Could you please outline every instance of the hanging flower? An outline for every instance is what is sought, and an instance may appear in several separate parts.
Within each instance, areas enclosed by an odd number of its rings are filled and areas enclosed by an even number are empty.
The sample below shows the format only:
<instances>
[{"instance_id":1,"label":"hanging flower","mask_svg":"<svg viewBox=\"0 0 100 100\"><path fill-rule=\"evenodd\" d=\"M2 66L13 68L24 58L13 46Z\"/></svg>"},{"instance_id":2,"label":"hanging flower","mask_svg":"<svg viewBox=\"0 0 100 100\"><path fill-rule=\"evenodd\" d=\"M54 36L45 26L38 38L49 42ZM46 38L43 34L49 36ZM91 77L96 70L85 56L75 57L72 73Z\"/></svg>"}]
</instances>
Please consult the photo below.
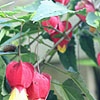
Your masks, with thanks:
<instances>
[{"instance_id":1,"label":"hanging flower","mask_svg":"<svg viewBox=\"0 0 100 100\"><path fill-rule=\"evenodd\" d=\"M15 61L10 62L7 66L6 71L6 77L12 89L11 95L9 99L10 100L28 100L27 96L26 89L27 88L29 87L32 81L34 74L34 66L31 64L27 62L22 62L20 59L19 63Z\"/></svg>"},{"instance_id":2,"label":"hanging flower","mask_svg":"<svg viewBox=\"0 0 100 100\"><path fill-rule=\"evenodd\" d=\"M41 25L42 23L43 26L47 26L50 27L50 25L54 28L56 29L58 25L59 21L59 16L54 16L50 17L50 19L45 21L42 21ZM53 34L51 33L55 32L55 30L46 28L47 27L43 27L45 31L46 31L50 34Z\"/></svg>"},{"instance_id":3,"label":"hanging flower","mask_svg":"<svg viewBox=\"0 0 100 100\"><path fill-rule=\"evenodd\" d=\"M68 44L70 39L71 39L72 35L72 32L71 32L67 35L66 35L65 39L62 40L57 46L58 51L61 51L59 52L64 53L66 51L67 45ZM57 29L61 32L64 32L66 28L67 22L68 21L62 21L64 22L60 22ZM56 43L61 39L59 38L55 38L54 36L61 33L55 32L50 35L50 36L54 43ZM71 30L71 26L72 27L70 22L68 22L68 27L66 31L67 32L70 28Z\"/></svg>"},{"instance_id":4,"label":"hanging flower","mask_svg":"<svg viewBox=\"0 0 100 100\"><path fill-rule=\"evenodd\" d=\"M86 8L87 15L89 12L95 12L95 10L94 6L90 1L86 0L82 1L79 1L75 7L75 9L76 11L81 9ZM78 14L77 15L82 21L86 22L86 16L85 16Z\"/></svg>"},{"instance_id":5,"label":"hanging flower","mask_svg":"<svg viewBox=\"0 0 100 100\"><path fill-rule=\"evenodd\" d=\"M39 74L41 73L35 72L34 71L34 76L33 81L30 87L28 88L27 89L28 96L29 100L46 100L47 97L50 89L50 84L51 76L49 74L45 73Z\"/></svg>"},{"instance_id":6,"label":"hanging flower","mask_svg":"<svg viewBox=\"0 0 100 100\"><path fill-rule=\"evenodd\" d=\"M61 4L66 5L71 1L69 0L55 0L56 2L60 2Z\"/></svg>"},{"instance_id":7,"label":"hanging flower","mask_svg":"<svg viewBox=\"0 0 100 100\"><path fill-rule=\"evenodd\" d=\"M55 18L56 18L56 20L54 20L54 18L51 19L51 18L49 20L45 21L42 22L42 25L47 26L48 25L47 22L49 22L50 25L53 26L53 28L56 28L58 30L63 33L65 30L66 29L67 21L63 21L63 22L60 21L59 17L56 16ZM60 51L61 53L64 53L66 51L67 45L68 44L70 39L71 39L72 36L72 32L69 33L69 34L65 37L65 39L63 40L57 46L58 51ZM54 35L61 34L52 29L50 30L50 29L47 28L44 28L49 33L52 40L54 43L57 43L60 40L60 38L55 38ZM71 26L71 23L70 22L68 22L68 27L67 27L66 33L68 30L71 29L72 26ZM53 23L55 23L56 22L56 24L54 26ZM51 23L52 23L52 24ZM55 26L56 26L56 27ZM52 30L52 31L51 30Z\"/></svg>"},{"instance_id":8,"label":"hanging flower","mask_svg":"<svg viewBox=\"0 0 100 100\"><path fill-rule=\"evenodd\" d=\"M98 53L97 58L98 65L100 66L100 53Z\"/></svg>"}]
</instances>

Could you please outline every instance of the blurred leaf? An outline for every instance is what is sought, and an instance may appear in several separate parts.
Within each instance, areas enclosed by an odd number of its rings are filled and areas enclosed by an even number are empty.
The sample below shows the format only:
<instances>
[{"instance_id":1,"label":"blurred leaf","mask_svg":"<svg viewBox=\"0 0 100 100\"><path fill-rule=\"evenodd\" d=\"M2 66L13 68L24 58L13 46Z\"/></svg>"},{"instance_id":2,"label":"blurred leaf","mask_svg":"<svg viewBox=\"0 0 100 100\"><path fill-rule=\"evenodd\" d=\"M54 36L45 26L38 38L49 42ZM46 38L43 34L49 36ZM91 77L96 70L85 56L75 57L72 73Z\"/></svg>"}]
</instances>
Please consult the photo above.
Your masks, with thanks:
<instances>
[{"instance_id":1,"label":"blurred leaf","mask_svg":"<svg viewBox=\"0 0 100 100\"><path fill-rule=\"evenodd\" d=\"M21 60L24 62L28 62L34 64L36 61L37 57L35 53L32 53L28 52L30 53L21 54ZM13 60L16 61L14 60L19 61L19 56L18 56Z\"/></svg>"},{"instance_id":2,"label":"blurred leaf","mask_svg":"<svg viewBox=\"0 0 100 100\"><path fill-rule=\"evenodd\" d=\"M0 5L0 9L3 8L4 8L13 4L14 2L15 4L14 0L13 2L10 2L1 6Z\"/></svg>"},{"instance_id":3,"label":"blurred leaf","mask_svg":"<svg viewBox=\"0 0 100 100\"><path fill-rule=\"evenodd\" d=\"M56 84L54 84L54 86L56 90L63 99L64 100L84 100L83 95L82 97L82 92L78 86L77 88L77 86L74 82L73 80L69 79L65 81L64 80L63 84L59 85L56 85L58 84L60 83L55 82L58 83Z\"/></svg>"},{"instance_id":4,"label":"blurred leaf","mask_svg":"<svg viewBox=\"0 0 100 100\"><path fill-rule=\"evenodd\" d=\"M92 96L88 90L86 85L80 74L78 72L76 73L68 73L71 75L69 75L74 82L80 89L82 92L80 92L86 96L88 100L95 100ZM76 92L75 91L75 93L76 93ZM80 98L80 100L81 100L81 99Z\"/></svg>"},{"instance_id":5,"label":"blurred leaf","mask_svg":"<svg viewBox=\"0 0 100 100\"><path fill-rule=\"evenodd\" d=\"M4 36L5 35L7 31L5 29L1 29L0 36L0 42Z\"/></svg>"},{"instance_id":6,"label":"blurred leaf","mask_svg":"<svg viewBox=\"0 0 100 100\"><path fill-rule=\"evenodd\" d=\"M75 46L75 41L73 37L70 42L67 46L67 49L65 53L62 53L58 52L58 53L60 60L66 70L67 68L67 70L72 72L75 71L79 71L77 69L76 58L75 53L75 49L74 44Z\"/></svg>"},{"instance_id":7,"label":"blurred leaf","mask_svg":"<svg viewBox=\"0 0 100 100\"><path fill-rule=\"evenodd\" d=\"M43 30L42 28L39 28L39 23L37 22L33 23L32 21L27 21L29 22L25 22L24 26L23 24L23 28L22 32L24 32L28 30L29 29L28 35L29 34L33 34ZM21 25L20 27L20 25L14 28L20 30Z\"/></svg>"},{"instance_id":8,"label":"blurred leaf","mask_svg":"<svg viewBox=\"0 0 100 100\"><path fill-rule=\"evenodd\" d=\"M95 54L94 44L93 37L87 34L82 34L84 35L80 35L80 39L79 39L81 47L86 54L87 54L98 66L97 61Z\"/></svg>"},{"instance_id":9,"label":"blurred leaf","mask_svg":"<svg viewBox=\"0 0 100 100\"><path fill-rule=\"evenodd\" d=\"M0 56L3 55L14 55L19 53L16 52L6 52L0 51Z\"/></svg>"},{"instance_id":10,"label":"blurred leaf","mask_svg":"<svg viewBox=\"0 0 100 100\"><path fill-rule=\"evenodd\" d=\"M4 46L17 39L20 37L20 33L17 33L17 34L3 43L2 42L1 46ZM27 32L23 32L22 31L21 36L23 36L29 32L29 30L25 31Z\"/></svg>"},{"instance_id":11,"label":"blurred leaf","mask_svg":"<svg viewBox=\"0 0 100 100\"><path fill-rule=\"evenodd\" d=\"M15 15L16 14L20 12L18 11L0 11L0 17L7 18L9 16Z\"/></svg>"},{"instance_id":12,"label":"blurred leaf","mask_svg":"<svg viewBox=\"0 0 100 100\"><path fill-rule=\"evenodd\" d=\"M16 9L23 11L29 12L33 12L37 10L37 9L40 4L40 2L43 0L34 0L32 3L22 7L16 7Z\"/></svg>"},{"instance_id":13,"label":"blurred leaf","mask_svg":"<svg viewBox=\"0 0 100 100\"><path fill-rule=\"evenodd\" d=\"M0 24L5 24L17 22L28 21L29 21L31 16L33 15L30 14L29 14L19 17L16 18L8 21L0 22Z\"/></svg>"},{"instance_id":14,"label":"blurred leaf","mask_svg":"<svg viewBox=\"0 0 100 100\"><path fill-rule=\"evenodd\" d=\"M11 91L11 88L6 78L5 76L2 84L2 90L1 94L4 96L8 95Z\"/></svg>"},{"instance_id":15,"label":"blurred leaf","mask_svg":"<svg viewBox=\"0 0 100 100\"><path fill-rule=\"evenodd\" d=\"M46 100L58 100L56 95L54 94L54 90L50 90L49 93L49 94Z\"/></svg>"},{"instance_id":16,"label":"blurred leaf","mask_svg":"<svg viewBox=\"0 0 100 100\"><path fill-rule=\"evenodd\" d=\"M55 38L60 38L64 36L64 34L58 34L53 36Z\"/></svg>"},{"instance_id":17,"label":"blurred leaf","mask_svg":"<svg viewBox=\"0 0 100 100\"><path fill-rule=\"evenodd\" d=\"M97 28L96 21L97 20L99 19L100 21L100 17L99 16L95 16L97 15L93 12L92 12L88 13L88 14L86 18L87 25L88 23L89 25L94 27Z\"/></svg>"},{"instance_id":18,"label":"blurred leaf","mask_svg":"<svg viewBox=\"0 0 100 100\"><path fill-rule=\"evenodd\" d=\"M84 15L86 14L86 9L84 9L77 11L68 10L65 6L57 2L58 3L54 3L54 2L50 0L51 1L44 0L46 1L41 1L41 3L36 12L35 16L33 16L32 20L35 21L37 21L47 17L56 16L65 14L69 12L70 13L74 13L75 14L76 13Z\"/></svg>"},{"instance_id":19,"label":"blurred leaf","mask_svg":"<svg viewBox=\"0 0 100 100\"><path fill-rule=\"evenodd\" d=\"M48 39L51 40L50 35L46 32L45 31L42 35L42 36L44 39Z\"/></svg>"}]
</instances>

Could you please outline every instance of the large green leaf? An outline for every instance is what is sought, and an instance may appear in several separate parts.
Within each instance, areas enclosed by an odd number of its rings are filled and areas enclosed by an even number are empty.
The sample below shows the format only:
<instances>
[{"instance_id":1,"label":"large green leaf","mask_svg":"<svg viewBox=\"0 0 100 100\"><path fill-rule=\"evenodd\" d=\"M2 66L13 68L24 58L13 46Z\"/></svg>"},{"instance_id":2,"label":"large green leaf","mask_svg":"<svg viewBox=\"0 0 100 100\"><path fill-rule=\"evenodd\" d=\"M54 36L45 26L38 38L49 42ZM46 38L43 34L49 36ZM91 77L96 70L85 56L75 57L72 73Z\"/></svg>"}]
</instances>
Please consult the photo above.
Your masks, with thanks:
<instances>
[{"instance_id":1,"label":"large green leaf","mask_svg":"<svg viewBox=\"0 0 100 100\"><path fill-rule=\"evenodd\" d=\"M71 72L76 71L77 71L76 57L75 54L75 46L74 48L75 43L74 38L72 38L69 44L65 53L62 53L58 52L58 53L60 60L66 70L67 69L69 71L73 71Z\"/></svg>"},{"instance_id":2,"label":"large green leaf","mask_svg":"<svg viewBox=\"0 0 100 100\"><path fill-rule=\"evenodd\" d=\"M86 18L87 25L88 23L89 25L94 27L97 28L98 27L96 23L96 19L97 21L99 19L100 21L100 16L97 16L94 12L90 12L90 14L89 12Z\"/></svg>"},{"instance_id":3,"label":"large green leaf","mask_svg":"<svg viewBox=\"0 0 100 100\"><path fill-rule=\"evenodd\" d=\"M86 34L82 34L81 36L80 34L80 39L79 39L81 47L86 54L97 64L97 60L95 54L94 44L93 37L90 35Z\"/></svg>"},{"instance_id":4,"label":"large green leaf","mask_svg":"<svg viewBox=\"0 0 100 100\"><path fill-rule=\"evenodd\" d=\"M57 2L58 3L54 3L52 0L48 1L50 0L44 0L46 1L41 1L41 3L37 10L35 15L34 15L32 19L33 21L37 21L44 18L48 17L61 15L65 14L69 12L70 13L75 13L73 14L78 13L85 15L86 13L86 9L85 9L78 11L73 11L66 8L67 7L63 5Z\"/></svg>"},{"instance_id":5,"label":"large green leaf","mask_svg":"<svg viewBox=\"0 0 100 100\"><path fill-rule=\"evenodd\" d=\"M69 79L65 81L64 80L63 84L60 85L54 84L55 88L59 94L63 99L64 100L84 100L82 93L82 92L79 87L75 84L73 80Z\"/></svg>"}]
</instances>

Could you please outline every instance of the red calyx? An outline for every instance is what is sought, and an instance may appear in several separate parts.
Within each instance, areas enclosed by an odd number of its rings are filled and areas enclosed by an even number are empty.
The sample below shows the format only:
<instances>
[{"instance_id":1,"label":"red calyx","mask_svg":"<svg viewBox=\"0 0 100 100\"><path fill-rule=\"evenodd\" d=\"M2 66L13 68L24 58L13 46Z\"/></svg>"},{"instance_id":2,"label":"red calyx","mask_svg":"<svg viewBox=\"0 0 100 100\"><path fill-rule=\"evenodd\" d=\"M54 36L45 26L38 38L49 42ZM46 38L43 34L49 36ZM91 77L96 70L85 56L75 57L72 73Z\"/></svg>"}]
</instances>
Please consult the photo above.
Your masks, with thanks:
<instances>
[{"instance_id":1,"label":"red calyx","mask_svg":"<svg viewBox=\"0 0 100 100\"><path fill-rule=\"evenodd\" d=\"M66 28L67 22L68 21L62 21L64 22L59 22L59 24L57 28L60 32L64 32ZM70 40L72 36L72 32L70 32L64 40L62 40L59 44L62 48L65 43L66 46L69 42L70 41L65 39L68 37ZM57 43L60 39L61 38L56 38L53 36L61 33L55 32L50 35L50 36L54 43ZM68 27L66 31L67 32L70 28L71 30L71 26L72 27L70 22L68 22Z\"/></svg>"},{"instance_id":2,"label":"red calyx","mask_svg":"<svg viewBox=\"0 0 100 100\"><path fill-rule=\"evenodd\" d=\"M75 7L75 9L76 11L81 9L86 8L87 14L90 12L95 12L95 10L94 6L90 1L86 0L82 1L79 1ZM85 16L78 14L76 15L84 22L86 22L86 16Z\"/></svg>"},{"instance_id":3,"label":"red calyx","mask_svg":"<svg viewBox=\"0 0 100 100\"><path fill-rule=\"evenodd\" d=\"M100 66L100 53L98 53L97 58L98 65Z\"/></svg>"},{"instance_id":4,"label":"red calyx","mask_svg":"<svg viewBox=\"0 0 100 100\"><path fill-rule=\"evenodd\" d=\"M59 21L59 16L54 16L50 17L50 19L45 21L42 21L41 25L42 24L44 26L48 26L49 28L50 25L54 28L56 29L58 25ZM43 27L45 31L46 31L50 34L53 34L51 33L55 32L55 30L46 28L47 27Z\"/></svg>"},{"instance_id":5,"label":"red calyx","mask_svg":"<svg viewBox=\"0 0 100 100\"><path fill-rule=\"evenodd\" d=\"M55 0L56 2L60 2L61 4L66 5L71 1L69 0Z\"/></svg>"},{"instance_id":6,"label":"red calyx","mask_svg":"<svg viewBox=\"0 0 100 100\"><path fill-rule=\"evenodd\" d=\"M20 60L19 62L13 61L8 64L6 70L6 77L11 87L14 88L15 87L19 89L20 92L21 88L28 88L30 85L32 81L34 74L34 66L31 64L27 62L23 62Z\"/></svg>"},{"instance_id":7,"label":"red calyx","mask_svg":"<svg viewBox=\"0 0 100 100\"><path fill-rule=\"evenodd\" d=\"M42 100L46 100L47 97L49 92L50 87L50 83L51 77L49 74L45 73L39 74L38 72L34 72L34 76L33 81L30 87L28 89L27 87L27 92L29 100L36 100L41 99Z\"/></svg>"}]
</instances>

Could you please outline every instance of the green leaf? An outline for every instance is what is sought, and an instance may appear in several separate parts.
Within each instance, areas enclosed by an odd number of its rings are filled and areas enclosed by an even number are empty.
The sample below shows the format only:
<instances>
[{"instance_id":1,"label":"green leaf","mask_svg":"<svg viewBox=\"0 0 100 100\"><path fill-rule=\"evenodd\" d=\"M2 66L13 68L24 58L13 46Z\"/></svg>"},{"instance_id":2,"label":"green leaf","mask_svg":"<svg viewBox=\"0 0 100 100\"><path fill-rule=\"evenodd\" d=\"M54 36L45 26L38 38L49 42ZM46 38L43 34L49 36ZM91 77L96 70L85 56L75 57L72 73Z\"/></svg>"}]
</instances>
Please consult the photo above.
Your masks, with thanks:
<instances>
[{"instance_id":1,"label":"green leaf","mask_svg":"<svg viewBox=\"0 0 100 100\"><path fill-rule=\"evenodd\" d=\"M11 88L6 78L5 76L2 84L2 90L1 94L4 96L8 95L11 91Z\"/></svg>"},{"instance_id":2,"label":"green leaf","mask_svg":"<svg viewBox=\"0 0 100 100\"><path fill-rule=\"evenodd\" d=\"M75 84L73 80L69 79L65 81L64 81L63 85L62 85L64 89L64 90L68 96L69 100L84 100L83 95L82 97L82 92L79 87Z\"/></svg>"},{"instance_id":3,"label":"green leaf","mask_svg":"<svg viewBox=\"0 0 100 100\"><path fill-rule=\"evenodd\" d=\"M23 28L22 32L24 32L28 30L29 29L28 35L29 34L33 34L43 30L41 27L39 30L39 23L37 22L33 23L32 21L30 21L26 22L23 26ZM15 27L16 30L17 28L20 32L20 27L22 26L18 25L20 26Z\"/></svg>"},{"instance_id":4,"label":"green leaf","mask_svg":"<svg viewBox=\"0 0 100 100\"><path fill-rule=\"evenodd\" d=\"M62 53L58 52L58 53L60 60L66 70L67 69L69 71L73 72L74 71L78 71L77 68L76 60L75 51L75 46L74 48L75 43L74 38L72 38L69 44L65 53Z\"/></svg>"},{"instance_id":5,"label":"green leaf","mask_svg":"<svg viewBox=\"0 0 100 100\"><path fill-rule=\"evenodd\" d=\"M56 95L54 94L54 90L50 90L49 93L49 94L46 100L58 100Z\"/></svg>"},{"instance_id":6,"label":"green leaf","mask_svg":"<svg viewBox=\"0 0 100 100\"><path fill-rule=\"evenodd\" d=\"M20 37L20 33L17 33L17 34L3 43L2 42L1 46L4 46L17 39ZM27 32L23 32L22 31L21 36L23 36L29 32L29 30L25 31Z\"/></svg>"},{"instance_id":7,"label":"green leaf","mask_svg":"<svg viewBox=\"0 0 100 100\"><path fill-rule=\"evenodd\" d=\"M88 14L86 18L87 25L88 23L89 25L94 27L97 28L96 20L100 19L100 17L99 16L95 16L97 15L93 12L92 12L88 13Z\"/></svg>"},{"instance_id":8,"label":"green leaf","mask_svg":"<svg viewBox=\"0 0 100 100\"><path fill-rule=\"evenodd\" d=\"M78 13L80 14L81 13L82 14L86 14L86 9L84 9L77 11L68 10L66 7L66 6L63 5L57 2L58 3L54 3L54 2L50 0L51 1L44 0L46 1L41 1L41 3L36 12L35 16L33 16L32 21L37 21L42 19L45 18L53 16L56 16L65 14L69 12L70 13L75 13L73 14Z\"/></svg>"},{"instance_id":9,"label":"green leaf","mask_svg":"<svg viewBox=\"0 0 100 100\"><path fill-rule=\"evenodd\" d=\"M80 39L79 39L81 47L86 54L87 54L98 66L97 61L95 54L94 44L93 37L87 34L82 34L84 35L80 35Z\"/></svg>"},{"instance_id":10,"label":"green leaf","mask_svg":"<svg viewBox=\"0 0 100 100\"><path fill-rule=\"evenodd\" d=\"M2 39L3 38L7 31L5 29L1 29L0 36L0 43Z\"/></svg>"},{"instance_id":11,"label":"green leaf","mask_svg":"<svg viewBox=\"0 0 100 100\"><path fill-rule=\"evenodd\" d=\"M26 14L28 15L21 16L14 19L8 21L0 22L0 24L5 24L17 22L29 21L31 16L33 15L31 14Z\"/></svg>"},{"instance_id":12,"label":"green leaf","mask_svg":"<svg viewBox=\"0 0 100 100\"><path fill-rule=\"evenodd\" d=\"M27 12L32 12L36 11L39 5L40 5L40 1L42 0L34 0L32 3L22 7L16 7L17 10L19 10Z\"/></svg>"},{"instance_id":13,"label":"green leaf","mask_svg":"<svg viewBox=\"0 0 100 100\"><path fill-rule=\"evenodd\" d=\"M64 36L64 34L59 34L52 36L55 38L62 38L60 37Z\"/></svg>"},{"instance_id":14,"label":"green leaf","mask_svg":"<svg viewBox=\"0 0 100 100\"><path fill-rule=\"evenodd\" d=\"M7 18L9 16L11 16L19 13L19 11L0 11L0 17Z\"/></svg>"},{"instance_id":15,"label":"green leaf","mask_svg":"<svg viewBox=\"0 0 100 100\"><path fill-rule=\"evenodd\" d=\"M16 52L6 52L0 51L0 56L3 55L14 55L19 53Z\"/></svg>"},{"instance_id":16,"label":"green leaf","mask_svg":"<svg viewBox=\"0 0 100 100\"><path fill-rule=\"evenodd\" d=\"M68 73L71 78L74 82L80 89L85 96L86 96L88 100L95 100L89 92L86 85L84 81L80 75L79 73Z\"/></svg>"},{"instance_id":17,"label":"green leaf","mask_svg":"<svg viewBox=\"0 0 100 100\"><path fill-rule=\"evenodd\" d=\"M73 80L69 79L65 81L60 85L57 85L60 84L56 82L54 85L54 86L56 90L63 99L64 100L84 100L83 95L82 97L82 92L79 87L75 84ZM56 84L56 83L57 83L58 84Z\"/></svg>"}]
</instances>

